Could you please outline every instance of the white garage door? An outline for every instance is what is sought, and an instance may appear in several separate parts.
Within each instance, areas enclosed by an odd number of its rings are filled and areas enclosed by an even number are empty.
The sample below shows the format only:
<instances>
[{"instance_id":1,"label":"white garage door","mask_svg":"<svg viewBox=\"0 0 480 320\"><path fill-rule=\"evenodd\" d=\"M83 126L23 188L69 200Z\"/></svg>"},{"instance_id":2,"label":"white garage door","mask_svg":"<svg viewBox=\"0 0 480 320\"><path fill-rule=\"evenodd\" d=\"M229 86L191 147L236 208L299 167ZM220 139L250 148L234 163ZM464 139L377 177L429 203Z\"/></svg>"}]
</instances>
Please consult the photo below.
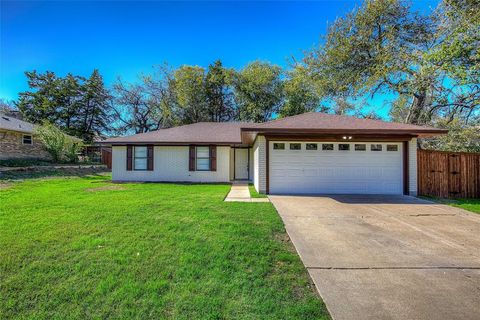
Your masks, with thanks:
<instances>
[{"instance_id":1,"label":"white garage door","mask_svg":"<svg viewBox=\"0 0 480 320\"><path fill-rule=\"evenodd\" d=\"M382 142L354 143L323 142L319 143L279 141L270 141L269 165L270 175L270 193L277 194L403 194L403 180L402 143L386 143Z\"/></svg>"}]
</instances>

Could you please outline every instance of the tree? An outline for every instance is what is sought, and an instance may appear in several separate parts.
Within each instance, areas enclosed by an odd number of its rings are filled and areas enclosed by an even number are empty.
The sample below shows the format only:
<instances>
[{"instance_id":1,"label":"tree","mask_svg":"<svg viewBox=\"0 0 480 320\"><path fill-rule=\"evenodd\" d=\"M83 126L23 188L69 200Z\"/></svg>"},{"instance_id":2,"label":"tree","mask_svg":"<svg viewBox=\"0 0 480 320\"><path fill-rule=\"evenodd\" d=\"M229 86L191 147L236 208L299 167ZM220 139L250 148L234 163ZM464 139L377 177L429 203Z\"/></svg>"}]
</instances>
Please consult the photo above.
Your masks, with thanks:
<instances>
[{"instance_id":1,"label":"tree","mask_svg":"<svg viewBox=\"0 0 480 320\"><path fill-rule=\"evenodd\" d=\"M213 64L209 65L205 80L205 93L207 105L207 113L209 121L219 122L222 121L230 121L235 115L235 104L233 90L232 88L234 71L225 69L220 60L216 60Z\"/></svg>"},{"instance_id":2,"label":"tree","mask_svg":"<svg viewBox=\"0 0 480 320\"><path fill-rule=\"evenodd\" d=\"M435 122L436 117L447 117L452 119L460 113L474 112L479 103L478 79L473 81L459 81L457 75L448 71L453 60L441 54L442 42L446 37L442 31L435 16L424 16L412 11L406 3L395 0L368 0L358 9L342 18L337 19L329 28L325 43L309 53L303 61L309 74L316 83L320 93L325 98L333 98L341 96L358 97L367 95L372 97L379 94L391 93L402 101L396 105L395 112L397 116L402 115L404 122L420 124ZM456 50L454 60L458 62L471 55L471 50L464 51ZM478 61L469 66L462 64L472 70L477 70ZM399 111L400 106L407 110Z\"/></svg>"},{"instance_id":3,"label":"tree","mask_svg":"<svg viewBox=\"0 0 480 320\"><path fill-rule=\"evenodd\" d=\"M42 142L47 152L51 155L53 162L76 162L78 159L78 155L83 145L81 140L67 135L64 133L54 125L44 121L43 125L37 126L35 128L35 133Z\"/></svg>"},{"instance_id":4,"label":"tree","mask_svg":"<svg viewBox=\"0 0 480 320\"><path fill-rule=\"evenodd\" d=\"M19 94L19 99L17 106L25 120L35 123L50 122L68 134L81 138L88 142L92 141L93 137L98 134L108 132L110 128L109 123L111 111L110 94L104 85L103 80L98 70L94 70L88 79L70 74L63 77L58 77L52 72L48 71L42 74L35 71L25 73L27 77L30 90Z\"/></svg>"},{"instance_id":5,"label":"tree","mask_svg":"<svg viewBox=\"0 0 480 320\"><path fill-rule=\"evenodd\" d=\"M299 65L289 72L288 73L288 77L284 82L285 104L279 109L279 116L284 117L291 116L317 110L321 99L317 92L313 81L306 75L303 67Z\"/></svg>"},{"instance_id":6,"label":"tree","mask_svg":"<svg viewBox=\"0 0 480 320\"><path fill-rule=\"evenodd\" d=\"M467 125L459 119L455 119L451 121L447 121L443 120L438 122L437 126L442 128L449 129L449 134L431 138L420 139L420 147L423 149L440 150L444 151L463 152L480 152L480 128L478 119L474 121L472 125Z\"/></svg>"},{"instance_id":7,"label":"tree","mask_svg":"<svg viewBox=\"0 0 480 320\"><path fill-rule=\"evenodd\" d=\"M98 70L96 68L81 87L81 95L79 103L77 128L78 132L77 136L80 135L83 140L88 142L92 142L95 136L99 136L108 132L111 131L110 124L112 119L111 100L112 98L110 92L105 88L103 79Z\"/></svg>"},{"instance_id":8,"label":"tree","mask_svg":"<svg viewBox=\"0 0 480 320\"><path fill-rule=\"evenodd\" d=\"M235 82L235 98L238 105L239 113L239 119L243 121L263 122L270 120L273 114L279 112L283 102L283 85L281 77L282 71L280 67L264 62L256 61L249 64L237 74Z\"/></svg>"},{"instance_id":9,"label":"tree","mask_svg":"<svg viewBox=\"0 0 480 320\"><path fill-rule=\"evenodd\" d=\"M14 102L9 100L4 99L0 99L0 113L3 114L17 118L21 118L21 114L20 116L19 113L18 109L16 109Z\"/></svg>"},{"instance_id":10,"label":"tree","mask_svg":"<svg viewBox=\"0 0 480 320\"><path fill-rule=\"evenodd\" d=\"M151 87L146 86L145 81L149 78L142 77L139 82L130 84L124 82L119 78L113 87L114 97L114 114L116 132L120 134L131 133L144 133L161 128L162 119L158 112L161 103L158 97L154 94L152 94Z\"/></svg>"},{"instance_id":11,"label":"tree","mask_svg":"<svg viewBox=\"0 0 480 320\"><path fill-rule=\"evenodd\" d=\"M207 97L205 87L205 71L203 67L183 65L174 72L174 89L176 101L175 117L179 119L180 124L189 124L209 120L209 115L207 109Z\"/></svg>"}]
</instances>

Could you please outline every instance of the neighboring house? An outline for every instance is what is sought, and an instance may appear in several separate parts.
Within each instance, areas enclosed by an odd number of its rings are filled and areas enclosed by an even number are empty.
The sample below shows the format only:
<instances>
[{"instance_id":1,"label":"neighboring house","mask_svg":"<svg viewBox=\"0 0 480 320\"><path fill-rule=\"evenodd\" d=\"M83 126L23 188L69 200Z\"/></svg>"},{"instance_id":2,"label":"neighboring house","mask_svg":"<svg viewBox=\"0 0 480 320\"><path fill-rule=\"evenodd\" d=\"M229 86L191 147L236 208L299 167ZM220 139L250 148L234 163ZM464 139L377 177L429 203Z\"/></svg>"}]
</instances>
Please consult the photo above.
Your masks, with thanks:
<instances>
[{"instance_id":1,"label":"neighboring house","mask_svg":"<svg viewBox=\"0 0 480 320\"><path fill-rule=\"evenodd\" d=\"M406 194L417 195L417 138L444 134L448 131L435 128L312 112L258 124L246 123L212 123L204 122L123 137L107 139L105 143L112 145L112 180L117 181L164 181L187 182L229 182L235 180L253 181L256 190L262 193L279 194L285 193L298 194Z\"/></svg>"},{"instance_id":2,"label":"neighboring house","mask_svg":"<svg viewBox=\"0 0 480 320\"><path fill-rule=\"evenodd\" d=\"M0 114L0 160L13 159L49 159L50 157L44 148L42 142L37 139L34 134L34 125L32 124L4 114Z\"/></svg>"}]
</instances>

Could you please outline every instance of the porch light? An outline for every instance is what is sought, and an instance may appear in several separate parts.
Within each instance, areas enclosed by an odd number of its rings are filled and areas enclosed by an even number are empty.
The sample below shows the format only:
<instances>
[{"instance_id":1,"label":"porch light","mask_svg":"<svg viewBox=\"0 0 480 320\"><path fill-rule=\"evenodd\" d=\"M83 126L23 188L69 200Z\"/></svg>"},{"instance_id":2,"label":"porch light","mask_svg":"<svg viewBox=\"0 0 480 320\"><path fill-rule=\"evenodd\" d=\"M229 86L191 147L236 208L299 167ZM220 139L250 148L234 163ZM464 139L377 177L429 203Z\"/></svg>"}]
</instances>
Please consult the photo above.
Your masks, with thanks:
<instances>
[{"instance_id":1,"label":"porch light","mask_svg":"<svg viewBox=\"0 0 480 320\"><path fill-rule=\"evenodd\" d=\"M341 137L345 140L347 139L347 136L345 136Z\"/></svg>"}]
</instances>

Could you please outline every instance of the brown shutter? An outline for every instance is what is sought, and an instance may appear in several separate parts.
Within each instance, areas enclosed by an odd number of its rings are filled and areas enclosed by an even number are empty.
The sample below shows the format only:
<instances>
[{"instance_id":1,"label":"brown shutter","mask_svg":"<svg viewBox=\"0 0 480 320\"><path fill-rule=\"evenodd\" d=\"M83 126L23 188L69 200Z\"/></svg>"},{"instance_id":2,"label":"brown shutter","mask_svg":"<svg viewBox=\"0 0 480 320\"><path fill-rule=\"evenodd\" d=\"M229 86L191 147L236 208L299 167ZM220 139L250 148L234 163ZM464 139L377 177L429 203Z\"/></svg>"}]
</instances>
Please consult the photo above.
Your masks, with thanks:
<instances>
[{"instance_id":1,"label":"brown shutter","mask_svg":"<svg viewBox=\"0 0 480 320\"><path fill-rule=\"evenodd\" d=\"M127 150L126 165L126 170L128 171L132 171L132 169L133 153L132 146L127 146Z\"/></svg>"},{"instance_id":2,"label":"brown shutter","mask_svg":"<svg viewBox=\"0 0 480 320\"><path fill-rule=\"evenodd\" d=\"M216 146L212 145L209 146L210 150L210 170L212 171L216 171L217 164L216 157Z\"/></svg>"},{"instance_id":3,"label":"brown shutter","mask_svg":"<svg viewBox=\"0 0 480 320\"><path fill-rule=\"evenodd\" d=\"M189 147L189 171L195 171L195 146L191 145Z\"/></svg>"},{"instance_id":4,"label":"brown shutter","mask_svg":"<svg viewBox=\"0 0 480 320\"><path fill-rule=\"evenodd\" d=\"M153 145L148 145L147 148L147 170L149 171L153 171L154 161L154 149Z\"/></svg>"}]
</instances>

